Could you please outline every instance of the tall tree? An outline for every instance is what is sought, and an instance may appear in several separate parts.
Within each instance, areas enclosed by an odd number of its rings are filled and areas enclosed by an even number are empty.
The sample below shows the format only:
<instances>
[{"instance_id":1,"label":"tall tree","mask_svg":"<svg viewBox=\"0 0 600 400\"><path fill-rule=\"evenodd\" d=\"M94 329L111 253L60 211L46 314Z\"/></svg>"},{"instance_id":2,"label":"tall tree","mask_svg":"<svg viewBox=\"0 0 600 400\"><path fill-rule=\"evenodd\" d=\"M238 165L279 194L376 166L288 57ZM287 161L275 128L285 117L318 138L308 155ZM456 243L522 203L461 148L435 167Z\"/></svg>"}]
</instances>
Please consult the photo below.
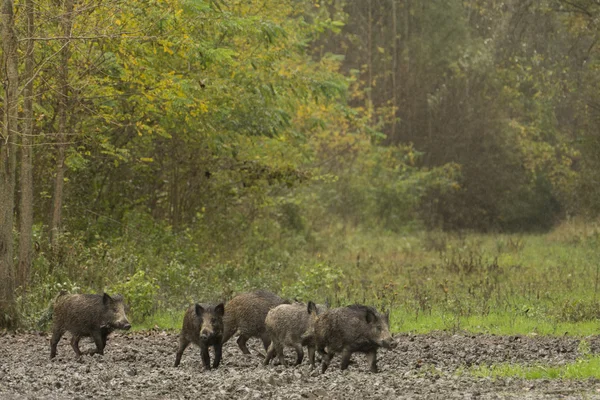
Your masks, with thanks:
<instances>
[{"instance_id":1,"label":"tall tree","mask_svg":"<svg viewBox=\"0 0 600 400\"><path fill-rule=\"evenodd\" d=\"M32 165L33 122L34 72L35 65L34 52L35 17L33 0L26 0L25 5L27 20L27 43L25 57L25 69L23 79L25 79L23 113L24 120L21 144L20 187L21 194L20 198L19 253L17 275L17 285L27 287L30 273L32 241L33 209L33 188Z\"/></svg>"},{"instance_id":2,"label":"tall tree","mask_svg":"<svg viewBox=\"0 0 600 400\"><path fill-rule=\"evenodd\" d=\"M51 242L54 249L56 247L61 228L62 218L62 212L64 189L65 167L65 155L67 136L67 124L69 101L69 66L70 56L71 34L73 19L73 8L74 4L73 0L64 0L63 5L64 11L61 19L62 35L63 35L60 60L62 60L58 68L58 95L57 108L58 119L56 171L52 212L51 231Z\"/></svg>"},{"instance_id":3,"label":"tall tree","mask_svg":"<svg viewBox=\"0 0 600 400\"><path fill-rule=\"evenodd\" d=\"M1 16L2 50L2 67L4 87L3 125L0 140L0 327L13 327L16 323L16 317L14 299L13 224L15 197L16 163L16 143L18 135L18 66L17 41L12 0L2 0Z\"/></svg>"}]
</instances>

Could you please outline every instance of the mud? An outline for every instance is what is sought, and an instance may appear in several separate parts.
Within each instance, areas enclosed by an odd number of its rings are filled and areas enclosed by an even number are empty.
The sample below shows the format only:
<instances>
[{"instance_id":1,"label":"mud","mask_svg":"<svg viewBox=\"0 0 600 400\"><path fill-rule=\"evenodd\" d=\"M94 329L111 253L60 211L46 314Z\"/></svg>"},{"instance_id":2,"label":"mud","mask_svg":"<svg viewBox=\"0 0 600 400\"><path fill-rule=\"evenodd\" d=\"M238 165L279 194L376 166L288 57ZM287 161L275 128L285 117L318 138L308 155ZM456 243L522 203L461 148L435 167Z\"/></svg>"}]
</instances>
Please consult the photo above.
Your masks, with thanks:
<instances>
[{"instance_id":1,"label":"mud","mask_svg":"<svg viewBox=\"0 0 600 400\"><path fill-rule=\"evenodd\" d=\"M44 333L3 334L0 338L0 399L196 399L492 399L600 399L600 380L538 380L530 381L512 378L497 379L479 378L463 372L467 366L504 362L557 365L573 361L579 356L579 339L567 337L557 338L451 334L439 333L424 335L395 335L398 345L394 351L379 351L379 374L369 373L364 355L356 354L348 371L339 371L339 356L335 358L329 370L321 376L319 369L311 370L306 360L300 367L263 366L256 353L261 347L258 341L248 342L253 355L245 357L232 340L225 344L221 368L211 371L203 371L199 348L191 346L187 349L178 368L173 367L177 345L177 333L157 332L113 334L109 339L104 356L95 355L76 358L69 344L70 337L67 333L59 344L57 358L49 360L49 336ZM600 353L600 337L586 337L590 353ZM93 343L84 339L81 344L82 350L94 349ZM294 358L294 352L288 348L285 353L291 363Z\"/></svg>"}]
</instances>

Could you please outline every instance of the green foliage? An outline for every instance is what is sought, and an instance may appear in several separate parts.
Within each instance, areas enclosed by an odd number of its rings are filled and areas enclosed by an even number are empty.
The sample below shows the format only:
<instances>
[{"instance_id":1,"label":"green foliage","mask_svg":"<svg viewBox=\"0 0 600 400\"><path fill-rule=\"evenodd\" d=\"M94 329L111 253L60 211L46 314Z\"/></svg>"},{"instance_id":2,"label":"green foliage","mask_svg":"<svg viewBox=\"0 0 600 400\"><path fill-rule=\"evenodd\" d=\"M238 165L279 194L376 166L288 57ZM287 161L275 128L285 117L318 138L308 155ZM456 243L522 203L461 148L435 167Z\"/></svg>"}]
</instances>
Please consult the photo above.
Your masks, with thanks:
<instances>
[{"instance_id":1,"label":"green foliage","mask_svg":"<svg viewBox=\"0 0 600 400\"><path fill-rule=\"evenodd\" d=\"M393 2L252 0L235 2L180 0L137 2L113 0L76 8L73 18L73 44L69 56L69 104L63 232L52 249L48 244L46 217L52 203L56 156L47 144L59 129L56 113L60 40L44 40L36 47L35 146L35 254L30 285L18 295L24 324L32 327L60 289L85 292L122 291L130 302L134 319L168 323L191 302L226 300L237 293L256 288L270 289L291 297L343 304L356 301L393 309L404 324L435 320L435 329L478 329L473 319L494 319L514 330L594 322L600 282L597 226L560 226L545 237L521 233L549 231L565 216L598 214L600 142L596 133L600 79L595 20L600 10L591 4L584 14L559 1L553 10L546 1L506 6L488 1ZM39 38L59 37L62 10L44 0L37 4ZM514 236L476 234L471 232L520 232ZM21 33L26 19L16 14Z\"/></svg>"},{"instance_id":2,"label":"green foliage","mask_svg":"<svg viewBox=\"0 0 600 400\"><path fill-rule=\"evenodd\" d=\"M142 321L138 321L133 325L132 329L136 331L145 331L155 329L178 331L180 331L182 327L183 316L186 308L181 309L173 310L159 310L147 317Z\"/></svg>"},{"instance_id":3,"label":"green foliage","mask_svg":"<svg viewBox=\"0 0 600 400\"><path fill-rule=\"evenodd\" d=\"M159 305L156 300L160 286L156 283L156 279L148 277L144 271L141 270L127 278L124 282L116 283L109 288L112 293L118 293L123 295L127 304L131 310L130 314L132 321L140 321L153 313Z\"/></svg>"},{"instance_id":4,"label":"green foliage","mask_svg":"<svg viewBox=\"0 0 600 400\"><path fill-rule=\"evenodd\" d=\"M324 263L318 263L311 266L301 266L296 273L296 279L292 282L288 284L284 284L281 289L282 294L286 297L305 301L332 302L333 298L341 289L340 284L343 272L340 268Z\"/></svg>"},{"instance_id":5,"label":"green foliage","mask_svg":"<svg viewBox=\"0 0 600 400\"><path fill-rule=\"evenodd\" d=\"M53 307L55 298L62 292L73 293L81 293L81 288L71 281L59 282L48 279L47 282L32 286L27 292L18 291L17 296L17 305L19 314L21 318L21 324L28 327L45 330L49 328L53 313Z\"/></svg>"},{"instance_id":6,"label":"green foliage","mask_svg":"<svg viewBox=\"0 0 600 400\"><path fill-rule=\"evenodd\" d=\"M392 326L395 331L427 332L434 329L505 334L590 334L596 330L598 290L596 236L583 234L594 231L581 225L562 227L547 235L454 235L443 232L431 233L413 231L401 234L380 230L362 230L337 225L308 237L303 229L275 229L271 219L254 221L243 233L237 247L210 237L213 233L202 228L177 232L156 224L142 214L129 214L122 229L124 234L108 242L96 238L86 239L72 237L62 242L56 258L43 247L35 260L33 283L19 298L24 324L35 327L46 315L50 302L62 290L87 293L120 292L126 296L134 326L179 328L181 314L189 304L198 301L225 301L237 293L259 288L272 290L289 298L329 302L332 307L356 302L371 304L382 310L392 309ZM575 236L582 238L575 242L567 239Z\"/></svg>"}]
</instances>

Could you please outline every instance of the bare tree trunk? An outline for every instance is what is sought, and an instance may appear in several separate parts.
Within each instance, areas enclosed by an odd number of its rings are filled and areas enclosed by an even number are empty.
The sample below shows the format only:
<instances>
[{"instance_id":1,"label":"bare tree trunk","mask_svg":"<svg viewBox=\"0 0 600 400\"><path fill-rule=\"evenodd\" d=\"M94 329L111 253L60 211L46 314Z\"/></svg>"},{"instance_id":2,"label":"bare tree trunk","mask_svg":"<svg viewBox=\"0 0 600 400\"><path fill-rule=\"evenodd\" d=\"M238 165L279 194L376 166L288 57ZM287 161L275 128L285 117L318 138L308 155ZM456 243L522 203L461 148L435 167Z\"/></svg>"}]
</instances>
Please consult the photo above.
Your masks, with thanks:
<instances>
[{"instance_id":1,"label":"bare tree trunk","mask_svg":"<svg viewBox=\"0 0 600 400\"><path fill-rule=\"evenodd\" d=\"M411 53L410 49L411 29L411 6L412 8L411 0L406 0L405 5L406 8L405 13L404 36L403 40L407 43L404 47L403 61L406 65L405 70L406 77L405 81L403 97L405 99L411 98L412 93L409 93L409 88L414 87L409 81L411 74ZM406 123L407 127L406 131L409 136L407 137L412 137L412 122L413 118L412 111L414 106L410 101L408 104L406 115Z\"/></svg>"},{"instance_id":2,"label":"bare tree trunk","mask_svg":"<svg viewBox=\"0 0 600 400\"><path fill-rule=\"evenodd\" d=\"M171 224L174 231L178 231L180 223L180 217L181 211L180 206L179 183L178 158L175 148L177 141L176 139L173 139L174 146L172 153L172 168L171 191L170 208Z\"/></svg>"},{"instance_id":3,"label":"bare tree trunk","mask_svg":"<svg viewBox=\"0 0 600 400\"><path fill-rule=\"evenodd\" d=\"M12 235L14 214L16 167L16 161L15 142L17 137L18 127L18 65L17 40L14 25L13 0L2 0L2 26L3 74L4 95L3 120L4 124L0 138L0 327L13 328L17 322L14 294L13 236Z\"/></svg>"},{"instance_id":4,"label":"bare tree trunk","mask_svg":"<svg viewBox=\"0 0 600 400\"><path fill-rule=\"evenodd\" d=\"M68 65L70 57L70 40L73 16L73 0L64 0L64 13L62 19L63 34L64 38L61 53L61 64L58 72L59 76L58 80L59 84L58 119L56 173L53 204L51 228L51 241L52 247L56 249L56 247L61 229L62 219L62 209L64 186L65 162L67 119L67 113L69 100L68 71Z\"/></svg>"},{"instance_id":5,"label":"bare tree trunk","mask_svg":"<svg viewBox=\"0 0 600 400\"><path fill-rule=\"evenodd\" d=\"M27 29L28 39L25 58L25 74L24 103L23 107L24 121L22 138L20 180L21 196L20 200L19 247L19 262L17 272L17 285L26 288L29 281L31 261L32 237L33 211L33 193L32 160L33 114L33 78L35 62L34 57L34 7L33 0L26 0L25 5L27 20Z\"/></svg>"},{"instance_id":6,"label":"bare tree trunk","mask_svg":"<svg viewBox=\"0 0 600 400\"><path fill-rule=\"evenodd\" d=\"M397 143L398 141L396 137L396 131L397 101L397 88L398 50L397 13L397 5L396 0L392 0L392 29L393 33L392 52L392 75L391 73L392 81L392 102L393 114L391 138L391 143Z\"/></svg>"},{"instance_id":7,"label":"bare tree trunk","mask_svg":"<svg viewBox=\"0 0 600 400\"><path fill-rule=\"evenodd\" d=\"M367 86L368 90L367 97L368 101L367 108L370 122L372 120L373 104L372 94L373 72L373 49L372 26L373 22L372 9L372 0L368 0L368 24L367 29L368 39L367 48L368 56L367 60L368 66L368 82Z\"/></svg>"}]
</instances>

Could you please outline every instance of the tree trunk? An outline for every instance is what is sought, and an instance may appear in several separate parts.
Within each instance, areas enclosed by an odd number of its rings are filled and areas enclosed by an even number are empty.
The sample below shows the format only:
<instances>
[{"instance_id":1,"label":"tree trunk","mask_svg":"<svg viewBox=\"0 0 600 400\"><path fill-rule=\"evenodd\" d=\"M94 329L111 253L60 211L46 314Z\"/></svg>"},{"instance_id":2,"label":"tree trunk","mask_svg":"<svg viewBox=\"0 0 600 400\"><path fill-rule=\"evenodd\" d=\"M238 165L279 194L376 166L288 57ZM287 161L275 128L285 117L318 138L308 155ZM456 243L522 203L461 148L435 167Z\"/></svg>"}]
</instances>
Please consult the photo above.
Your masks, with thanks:
<instances>
[{"instance_id":1,"label":"tree trunk","mask_svg":"<svg viewBox=\"0 0 600 400\"><path fill-rule=\"evenodd\" d=\"M404 47L403 61L405 64L405 71L406 77L404 80L404 88L403 99L410 99L412 94L408 89L415 86L409 82L412 70L411 65L411 6L411 0L406 0L405 3L406 10L405 11L404 35L403 39L406 44ZM406 103L408 106L406 110L406 129L407 137L412 137L412 123L413 117L412 112L414 105L410 102Z\"/></svg>"},{"instance_id":2,"label":"tree trunk","mask_svg":"<svg viewBox=\"0 0 600 400\"><path fill-rule=\"evenodd\" d=\"M17 137L18 127L18 65L17 40L14 25L13 0L2 0L2 46L3 54L2 61L4 92L3 116L4 124L0 138L0 327L11 328L15 326L17 322L14 294L13 235L13 224L15 195L16 161L15 142Z\"/></svg>"},{"instance_id":3,"label":"tree trunk","mask_svg":"<svg viewBox=\"0 0 600 400\"><path fill-rule=\"evenodd\" d=\"M25 80L23 113L24 119L21 153L20 185L21 193L20 201L19 246L19 262L17 272L17 285L26 288L29 281L31 261L32 237L33 211L33 194L32 161L33 115L33 78L35 62L34 57L34 9L33 0L26 0L25 5L27 20L27 29L28 39L25 57Z\"/></svg>"},{"instance_id":4,"label":"tree trunk","mask_svg":"<svg viewBox=\"0 0 600 400\"><path fill-rule=\"evenodd\" d=\"M65 164L65 155L67 136L67 113L69 100L68 71L68 65L70 57L70 39L73 16L73 0L64 0L64 13L62 19L63 37L63 46L61 52L61 62L58 73L58 81L59 85L58 96L58 118L57 147L56 171L51 228L51 241L52 247L56 250L62 222L62 209L64 186Z\"/></svg>"},{"instance_id":5,"label":"tree trunk","mask_svg":"<svg viewBox=\"0 0 600 400\"><path fill-rule=\"evenodd\" d=\"M396 137L396 127L397 111L398 107L397 102L397 91L398 49L397 15L397 7L396 0L392 0L392 33L393 31L392 40L392 69L391 73L392 83L392 120L391 143L397 143L398 141Z\"/></svg>"},{"instance_id":6,"label":"tree trunk","mask_svg":"<svg viewBox=\"0 0 600 400\"><path fill-rule=\"evenodd\" d=\"M369 122L372 122L373 114L373 100L372 96L373 86L372 88L373 80L373 49L372 26L373 22L372 11L372 0L368 0L368 17L367 34L368 38L367 49L368 54L367 55L368 80L367 89L367 96L368 102L367 107L369 119Z\"/></svg>"}]
</instances>

